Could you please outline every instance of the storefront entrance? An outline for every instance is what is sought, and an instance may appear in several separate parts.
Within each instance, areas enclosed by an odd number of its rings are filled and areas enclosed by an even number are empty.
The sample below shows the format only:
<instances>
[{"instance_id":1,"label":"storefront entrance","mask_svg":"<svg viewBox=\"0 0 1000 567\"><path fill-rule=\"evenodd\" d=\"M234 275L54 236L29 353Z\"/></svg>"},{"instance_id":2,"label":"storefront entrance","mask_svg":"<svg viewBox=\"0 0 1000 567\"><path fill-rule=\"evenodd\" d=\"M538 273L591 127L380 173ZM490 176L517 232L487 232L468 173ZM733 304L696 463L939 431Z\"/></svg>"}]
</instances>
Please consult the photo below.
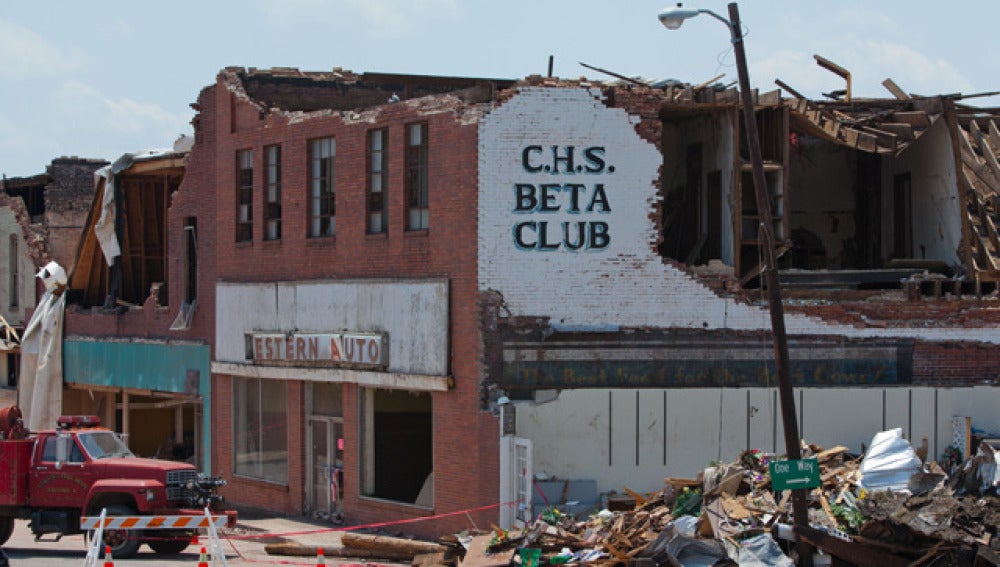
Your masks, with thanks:
<instances>
[{"instance_id":1,"label":"storefront entrance","mask_svg":"<svg viewBox=\"0 0 1000 567\"><path fill-rule=\"evenodd\" d=\"M343 496L343 424L341 420L330 418L310 418L311 441L311 462L310 470L312 474L311 489L312 513L316 518L338 520L342 510L341 504Z\"/></svg>"},{"instance_id":2,"label":"storefront entrance","mask_svg":"<svg viewBox=\"0 0 1000 567\"><path fill-rule=\"evenodd\" d=\"M312 405L307 427L308 440L307 489L307 505L314 518L340 522L342 518L343 484L343 462L344 450L343 421L341 407L341 384L316 383L310 386Z\"/></svg>"}]
</instances>

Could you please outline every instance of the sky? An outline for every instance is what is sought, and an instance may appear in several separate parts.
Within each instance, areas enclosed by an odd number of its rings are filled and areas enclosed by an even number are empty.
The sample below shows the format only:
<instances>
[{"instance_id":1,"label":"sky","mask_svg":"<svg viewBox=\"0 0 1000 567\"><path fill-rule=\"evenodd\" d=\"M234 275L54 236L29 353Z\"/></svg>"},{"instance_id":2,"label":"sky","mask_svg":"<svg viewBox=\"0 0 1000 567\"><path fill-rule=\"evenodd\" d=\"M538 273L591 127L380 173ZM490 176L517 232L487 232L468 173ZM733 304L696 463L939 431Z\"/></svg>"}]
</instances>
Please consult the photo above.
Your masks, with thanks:
<instances>
[{"instance_id":1,"label":"sky","mask_svg":"<svg viewBox=\"0 0 1000 567\"><path fill-rule=\"evenodd\" d=\"M655 17L662 8L675 3L662 0L509 0L505 2L474 0L179 0L161 2L52 0L35 2L0 0L0 174L17 177L40 174L55 157L72 156L113 160L127 152L170 146L182 134L191 135L192 103L223 67L295 67L310 72L339 67L353 71L517 79L547 72L549 56L554 56L554 75L565 78L612 79L580 66L581 62L631 77L674 79L697 85L723 73L723 84L738 80L728 31L723 24L705 15L686 22L678 31L667 31ZM844 87L844 80L816 65L813 55L820 54L852 72L854 97L889 97L881 81L890 77L907 92L925 95L1000 91L1000 59L990 26L1000 18L1000 1L968 0L950 14L943 3L920 0L841 0L827 3L810 0L745 0L739 5L752 87L772 91L778 78L811 99ZM703 8L728 16L727 1L686 1L685 8ZM976 106L1000 106L1000 96L964 100Z\"/></svg>"}]
</instances>

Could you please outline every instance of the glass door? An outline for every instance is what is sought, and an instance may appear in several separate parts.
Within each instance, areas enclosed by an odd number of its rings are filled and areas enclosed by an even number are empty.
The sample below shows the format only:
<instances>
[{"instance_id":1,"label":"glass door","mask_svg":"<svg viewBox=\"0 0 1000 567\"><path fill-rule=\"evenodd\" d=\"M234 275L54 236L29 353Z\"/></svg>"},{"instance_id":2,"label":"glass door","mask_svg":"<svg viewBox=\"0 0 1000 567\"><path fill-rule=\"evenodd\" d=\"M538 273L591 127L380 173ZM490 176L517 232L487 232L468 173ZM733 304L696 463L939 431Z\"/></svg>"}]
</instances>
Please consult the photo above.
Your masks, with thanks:
<instances>
[{"instance_id":1,"label":"glass door","mask_svg":"<svg viewBox=\"0 0 1000 567\"><path fill-rule=\"evenodd\" d=\"M310 463L311 480L310 491L312 514L318 519L328 519L340 522L342 512L343 484L343 424L341 419L312 417L310 421L311 440Z\"/></svg>"},{"instance_id":2,"label":"glass door","mask_svg":"<svg viewBox=\"0 0 1000 567\"><path fill-rule=\"evenodd\" d=\"M329 430L330 425L327 419L315 419L311 420L311 476L312 480L311 487L311 496L313 515L324 520L330 517L331 505L331 492L330 457L332 452L330 448L331 435Z\"/></svg>"}]
</instances>

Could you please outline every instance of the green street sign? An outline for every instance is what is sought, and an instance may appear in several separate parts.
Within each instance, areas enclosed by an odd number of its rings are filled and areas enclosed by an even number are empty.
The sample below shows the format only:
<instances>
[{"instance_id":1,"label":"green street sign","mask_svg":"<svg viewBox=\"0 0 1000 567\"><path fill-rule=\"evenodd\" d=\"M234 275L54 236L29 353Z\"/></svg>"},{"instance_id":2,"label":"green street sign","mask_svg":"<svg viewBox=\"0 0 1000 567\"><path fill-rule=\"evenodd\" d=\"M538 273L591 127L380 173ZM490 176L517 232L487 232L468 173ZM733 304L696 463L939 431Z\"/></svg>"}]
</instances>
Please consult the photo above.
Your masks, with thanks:
<instances>
[{"instance_id":1,"label":"green street sign","mask_svg":"<svg viewBox=\"0 0 1000 567\"><path fill-rule=\"evenodd\" d=\"M777 491L814 488L820 486L820 480L818 462L816 458L808 458L810 459L775 461L769 463L769 469L773 491Z\"/></svg>"}]
</instances>

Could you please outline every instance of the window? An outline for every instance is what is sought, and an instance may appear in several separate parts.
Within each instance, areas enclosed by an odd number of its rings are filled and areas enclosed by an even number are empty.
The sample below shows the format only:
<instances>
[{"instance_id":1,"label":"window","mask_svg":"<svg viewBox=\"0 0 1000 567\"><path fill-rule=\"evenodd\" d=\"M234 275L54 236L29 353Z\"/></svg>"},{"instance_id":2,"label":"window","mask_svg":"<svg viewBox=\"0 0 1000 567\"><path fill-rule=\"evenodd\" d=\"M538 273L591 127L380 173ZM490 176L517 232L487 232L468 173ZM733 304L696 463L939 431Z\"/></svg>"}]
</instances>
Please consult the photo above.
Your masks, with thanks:
<instances>
[{"instance_id":1,"label":"window","mask_svg":"<svg viewBox=\"0 0 1000 567\"><path fill-rule=\"evenodd\" d=\"M407 203L407 215L406 226L407 230L424 230L428 228L428 167L427 123L406 125L406 143L405 162L406 166L405 181L405 187Z\"/></svg>"},{"instance_id":2,"label":"window","mask_svg":"<svg viewBox=\"0 0 1000 567\"><path fill-rule=\"evenodd\" d=\"M253 217L252 205L253 201L253 150L248 150L237 151L237 207L236 242L252 241Z\"/></svg>"},{"instance_id":3,"label":"window","mask_svg":"<svg viewBox=\"0 0 1000 567\"><path fill-rule=\"evenodd\" d=\"M365 388L360 390L360 399L361 481L362 491L365 496L415 504L428 507L433 507L432 409L430 393ZM405 468L398 465L406 462Z\"/></svg>"},{"instance_id":4,"label":"window","mask_svg":"<svg viewBox=\"0 0 1000 567\"><path fill-rule=\"evenodd\" d=\"M264 240L277 240L281 238L281 148L277 145L264 147L265 169L265 229Z\"/></svg>"},{"instance_id":5,"label":"window","mask_svg":"<svg viewBox=\"0 0 1000 567\"><path fill-rule=\"evenodd\" d=\"M194 303L197 298L197 249L196 218L189 217L184 219L184 229L185 275L184 303Z\"/></svg>"},{"instance_id":6,"label":"window","mask_svg":"<svg viewBox=\"0 0 1000 567\"><path fill-rule=\"evenodd\" d=\"M311 140L309 151L310 165L309 169L310 187L308 237L334 236L335 232L335 195L334 174L335 140L331 138Z\"/></svg>"},{"instance_id":7,"label":"window","mask_svg":"<svg viewBox=\"0 0 1000 567\"><path fill-rule=\"evenodd\" d=\"M388 179L388 154L386 150L387 131L382 129L368 131L368 188L366 204L367 214L367 233L372 234L385 233L387 229L387 214L388 210L386 198Z\"/></svg>"},{"instance_id":8,"label":"window","mask_svg":"<svg viewBox=\"0 0 1000 567\"><path fill-rule=\"evenodd\" d=\"M8 259L9 265L9 281L8 285L9 295L9 309L15 309L19 307L19 273L18 238L17 234L9 234L9 255Z\"/></svg>"},{"instance_id":9,"label":"window","mask_svg":"<svg viewBox=\"0 0 1000 567\"><path fill-rule=\"evenodd\" d=\"M55 462L57 459L57 436L51 436L46 439L43 449L42 462ZM84 463L86 460L81 450L74 439L70 436L69 443L70 452L67 456L67 462L72 463Z\"/></svg>"},{"instance_id":10,"label":"window","mask_svg":"<svg viewBox=\"0 0 1000 567\"><path fill-rule=\"evenodd\" d=\"M6 388L16 388L18 385L18 380L20 361L20 355L8 353L6 356Z\"/></svg>"},{"instance_id":11,"label":"window","mask_svg":"<svg viewBox=\"0 0 1000 567\"><path fill-rule=\"evenodd\" d=\"M183 244L184 264L183 281L183 300L178 314L170 326L170 330L176 331L189 330L197 303L197 230L195 217L188 217L184 219Z\"/></svg>"},{"instance_id":12,"label":"window","mask_svg":"<svg viewBox=\"0 0 1000 567\"><path fill-rule=\"evenodd\" d=\"M287 431L286 390L284 381L233 378L234 474L283 484L287 483L288 444Z\"/></svg>"}]
</instances>

